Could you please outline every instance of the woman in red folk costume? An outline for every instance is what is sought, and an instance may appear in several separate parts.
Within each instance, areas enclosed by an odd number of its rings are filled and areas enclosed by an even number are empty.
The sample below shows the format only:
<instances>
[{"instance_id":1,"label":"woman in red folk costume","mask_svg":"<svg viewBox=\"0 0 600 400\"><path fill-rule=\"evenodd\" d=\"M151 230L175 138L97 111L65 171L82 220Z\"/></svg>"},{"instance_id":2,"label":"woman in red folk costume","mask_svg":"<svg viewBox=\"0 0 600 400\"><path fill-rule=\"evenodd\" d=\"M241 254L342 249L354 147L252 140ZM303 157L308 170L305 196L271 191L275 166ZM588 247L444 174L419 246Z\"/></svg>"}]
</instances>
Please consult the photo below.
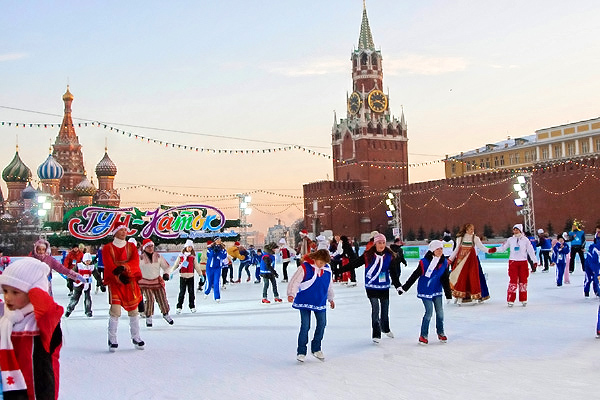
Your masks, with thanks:
<instances>
[{"instance_id":1,"label":"woman in red folk costume","mask_svg":"<svg viewBox=\"0 0 600 400\"><path fill-rule=\"evenodd\" d=\"M458 305L475 300L482 302L489 299L489 292L484 274L477 254L477 250L487 253L493 253L497 251L496 247L488 248L483 245L480 239L475 233L474 225L469 223L464 225L457 235L456 246L455 250L449 257L449 261L452 266L452 270L450 274L450 286L452 290L452 295Z\"/></svg>"},{"instance_id":2,"label":"woman in red folk costume","mask_svg":"<svg viewBox=\"0 0 600 400\"><path fill-rule=\"evenodd\" d=\"M130 319L130 331L133 344L138 349L143 349L145 344L140 337L138 305L142 299L141 292L137 282L142 278L139 262L138 250L135 245L126 241L128 227L122 222L117 222L112 233L114 237L114 241L103 246L103 259L105 267L104 283L109 289L109 301L110 305L108 331L108 343L109 349L112 353L118 348L117 339L117 333L118 321L121 314L121 307L127 311Z\"/></svg>"}]
</instances>

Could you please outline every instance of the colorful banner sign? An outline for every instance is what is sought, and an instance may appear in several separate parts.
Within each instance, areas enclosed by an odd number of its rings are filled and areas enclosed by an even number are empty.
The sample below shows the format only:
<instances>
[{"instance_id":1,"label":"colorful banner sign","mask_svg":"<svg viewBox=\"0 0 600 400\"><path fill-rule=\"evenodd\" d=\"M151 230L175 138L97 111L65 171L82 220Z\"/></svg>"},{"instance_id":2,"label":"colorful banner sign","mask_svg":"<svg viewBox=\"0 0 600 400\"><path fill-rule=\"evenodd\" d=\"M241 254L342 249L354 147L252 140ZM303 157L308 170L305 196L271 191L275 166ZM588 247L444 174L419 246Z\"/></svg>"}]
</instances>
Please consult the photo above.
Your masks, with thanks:
<instances>
[{"instance_id":1,"label":"colorful banner sign","mask_svg":"<svg viewBox=\"0 0 600 400\"><path fill-rule=\"evenodd\" d=\"M93 206L82 209L81 216L71 218L68 223L68 230L72 236L82 240L96 240L112 234L115 224L119 221L124 222L128 228L128 236L140 236L147 239L154 234L164 239L187 238L193 239L218 236L223 237L234 237L239 235L235 232L218 232L224 227L226 219L222 211L209 205L193 204L187 204L165 209L159 208L155 210L141 211L134 207L126 208L108 208Z\"/></svg>"}]
</instances>

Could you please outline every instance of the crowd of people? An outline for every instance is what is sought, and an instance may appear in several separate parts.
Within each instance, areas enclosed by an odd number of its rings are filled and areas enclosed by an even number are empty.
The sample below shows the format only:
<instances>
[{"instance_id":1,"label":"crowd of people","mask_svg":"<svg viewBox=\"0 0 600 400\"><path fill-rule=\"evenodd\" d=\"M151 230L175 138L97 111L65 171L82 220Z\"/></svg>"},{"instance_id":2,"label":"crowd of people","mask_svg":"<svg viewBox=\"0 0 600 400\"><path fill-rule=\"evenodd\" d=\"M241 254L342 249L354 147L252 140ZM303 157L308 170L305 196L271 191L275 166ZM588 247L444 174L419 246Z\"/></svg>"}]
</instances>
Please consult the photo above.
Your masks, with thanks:
<instances>
[{"instance_id":1,"label":"crowd of people","mask_svg":"<svg viewBox=\"0 0 600 400\"><path fill-rule=\"evenodd\" d=\"M117 222L112 232L113 241L102 246L94 257L82 246L74 245L61 263L50 255L50 244L42 239L36 241L29 256L13 262L0 251L0 282L4 295L3 315L0 319L0 349L10 351L10 362L0 361L3 383L8 368L18 384L3 385L3 392L26 398L58 395L58 359L62 342L60 317L70 317L83 295L85 316L93 317L91 289L109 293L108 348L111 353L119 348L117 332L122 309L128 313L130 337L134 348L142 350L146 347L140 332L140 317L145 318L146 327L152 328L155 301L166 324L173 325L165 284L178 272L180 283L175 313L180 314L187 294L189 311L196 313L196 291L202 291L205 299L212 293L216 302L221 301L221 289L241 282L244 274L247 282L262 283L262 303L269 304L269 288L276 303L283 302L278 289L276 257L281 260L282 283L286 283L287 301L301 314L296 358L300 363L306 360L312 313L317 323L310 345L311 354L322 362L325 358L321 345L325 331L327 306L335 308L333 282L356 286L356 270L364 266L364 286L371 308L371 340L378 344L384 336L394 338L389 319L390 291L392 285L398 295L404 294L416 283L416 294L425 306L418 343L427 346L430 322L434 313L437 339L444 343L448 340L444 328L443 297L459 306L486 302L490 295L478 252L487 254L502 253L508 250L508 272L507 305L512 308L517 300L526 307L528 276L540 268L543 273L555 266L557 287L568 284L578 254L585 276L583 296L590 297L590 289L600 298L600 226L596 227L593 242L587 250L582 223L574 221L572 230L552 238L541 229L533 236L519 224L513 225L513 235L499 245L484 245L476 233L474 224L465 224L454 237L447 231L438 239L429 242L427 250L403 285L400 280L402 266L407 266L402 247L404 243L397 237L388 247L385 235L374 231L361 254L357 243L346 236L336 236L328 239L321 235L312 240L308 232L302 230L297 248L291 248L285 238L256 250L251 244L248 248L237 242L227 247L219 236L208 242L200 256L196 254L194 242L188 239L171 266L157 250L150 238L139 242L127 238L127 225ZM70 298L65 310L52 299L52 269L66 278ZM49 372L41 378L32 373L37 367ZM296 272L289 274L288 267L293 260L297 264ZM23 334L41 339L23 343ZM238 261L237 279L234 279L233 264ZM596 333L600 338L600 306ZM194 284L196 274L199 278L198 287Z\"/></svg>"}]
</instances>

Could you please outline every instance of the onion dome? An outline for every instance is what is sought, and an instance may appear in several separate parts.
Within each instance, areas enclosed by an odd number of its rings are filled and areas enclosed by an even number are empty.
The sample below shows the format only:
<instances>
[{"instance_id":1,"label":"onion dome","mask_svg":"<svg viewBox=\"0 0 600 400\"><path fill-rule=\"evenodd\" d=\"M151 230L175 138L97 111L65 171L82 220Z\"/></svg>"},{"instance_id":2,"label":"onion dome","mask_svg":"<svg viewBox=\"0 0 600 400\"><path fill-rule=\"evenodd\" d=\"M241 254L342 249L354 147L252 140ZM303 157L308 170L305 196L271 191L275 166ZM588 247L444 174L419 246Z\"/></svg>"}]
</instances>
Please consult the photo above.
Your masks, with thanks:
<instances>
[{"instance_id":1,"label":"onion dome","mask_svg":"<svg viewBox=\"0 0 600 400\"><path fill-rule=\"evenodd\" d=\"M64 170L63 168L54 157L50 154L44 163L39 166L37 172L38 176L41 180L45 180L60 179L64 176Z\"/></svg>"},{"instance_id":2,"label":"onion dome","mask_svg":"<svg viewBox=\"0 0 600 400\"><path fill-rule=\"evenodd\" d=\"M74 98L74 96L70 93L68 84L67 86L67 90L63 96L63 101L71 100L71 102Z\"/></svg>"},{"instance_id":3,"label":"onion dome","mask_svg":"<svg viewBox=\"0 0 600 400\"><path fill-rule=\"evenodd\" d=\"M32 174L30 169L26 166L20 158L17 150L13 159L8 166L4 169L2 173L2 177L5 182L28 182L31 178Z\"/></svg>"},{"instance_id":4,"label":"onion dome","mask_svg":"<svg viewBox=\"0 0 600 400\"><path fill-rule=\"evenodd\" d=\"M105 154L101 161L98 163L95 169L96 174L98 177L105 176L114 177L117 173L117 167L109 157L105 150Z\"/></svg>"},{"instance_id":5,"label":"onion dome","mask_svg":"<svg viewBox=\"0 0 600 400\"><path fill-rule=\"evenodd\" d=\"M77 196L93 196L96 192L97 190L93 185L88 179L87 176L84 176L83 180L73 188L73 190Z\"/></svg>"},{"instance_id":6,"label":"onion dome","mask_svg":"<svg viewBox=\"0 0 600 400\"><path fill-rule=\"evenodd\" d=\"M21 195L23 199L34 199L36 196L38 192L37 191L31 184L31 182L29 182L26 188L22 191Z\"/></svg>"}]
</instances>

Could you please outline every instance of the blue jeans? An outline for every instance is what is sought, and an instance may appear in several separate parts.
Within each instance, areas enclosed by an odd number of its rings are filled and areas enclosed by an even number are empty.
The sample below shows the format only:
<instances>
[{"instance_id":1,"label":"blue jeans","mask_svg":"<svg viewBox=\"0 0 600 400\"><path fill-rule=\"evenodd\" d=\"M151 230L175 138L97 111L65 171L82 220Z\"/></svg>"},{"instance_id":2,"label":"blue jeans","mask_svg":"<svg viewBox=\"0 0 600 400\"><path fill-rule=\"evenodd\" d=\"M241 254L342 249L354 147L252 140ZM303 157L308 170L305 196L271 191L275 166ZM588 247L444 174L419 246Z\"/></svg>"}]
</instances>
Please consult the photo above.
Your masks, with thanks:
<instances>
[{"instance_id":1,"label":"blue jeans","mask_svg":"<svg viewBox=\"0 0 600 400\"><path fill-rule=\"evenodd\" d=\"M444 329L443 322L444 316L442 300L442 296L437 296L432 299L428 299L422 298L423 303L425 308L425 313L422 320L421 331L421 336L427 338L429 330L429 326L433 311L435 307L436 319L436 330L438 335L444 334Z\"/></svg>"},{"instance_id":2,"label":"blue jeans","mask_svg":"<svg viewBox=\"0 0 600 400\"><path fill-rule=\"evenodd\" d=\"M308 335L310 328L311 314L312 310L306 309L299 309L300 313L301 321L300 331L298 337L298 341L297 354L307 354ZM311 352L313 353L321 350L321 343L323 338L326 325L326 310L314 311L317 323L312 341L311 342Z\"/></svg>"},{"instance_id":3,"label":"blue jeans","mask_svg":"<svg viewBox=\"0 0 600 400\"><path fill-rule=\"evenodd\" d=\"M370 297L369 299L371 304L372 312L372 338L381 338L382 331L386 333L390 332L389 321L389 298L382 298Z\"/></svg>"},{"instance_id":4,"label":"blue jeans","mask_svg":"<svg viewBox=\"0 0 600 400\"><path fill-rule=\"evenodd\" d=\"M215 289L214 290L214 296L215 300L220 298L220 286L221 268L207 267L207 276L206 287L204 293L206 295L210 294L211 290Z\"/></svg>"}]
</instances>

